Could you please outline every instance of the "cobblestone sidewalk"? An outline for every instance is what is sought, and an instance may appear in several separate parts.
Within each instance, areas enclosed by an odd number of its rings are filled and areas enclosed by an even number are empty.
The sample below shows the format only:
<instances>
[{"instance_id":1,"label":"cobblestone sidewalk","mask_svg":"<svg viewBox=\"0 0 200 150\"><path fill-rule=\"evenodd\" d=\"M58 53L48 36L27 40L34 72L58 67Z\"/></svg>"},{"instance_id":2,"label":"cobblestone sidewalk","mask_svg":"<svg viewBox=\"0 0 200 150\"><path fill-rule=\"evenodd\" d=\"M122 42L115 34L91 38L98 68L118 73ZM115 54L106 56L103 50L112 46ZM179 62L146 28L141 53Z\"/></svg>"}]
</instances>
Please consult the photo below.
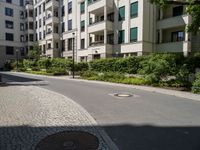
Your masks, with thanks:
<instances>
[{"instance_id":1,"label":"cobblestone sidewalk","mask_svg":"<svg viewBox=\"0 0 200 150\"><path fill-rule=\"evenodd\" d=\"M0 149L5 150L33 150L38 142L45 137L52 134L62 131L85 131L93 134L97 136L100 142L99 149L113 149L108 137L105 133L101 131L96 127L96 123L92 117L88 113L88 112L79 105L64 96L41 88L34 86L7 86L5 87L0 87Z\"/></svg>"}]
</instances>

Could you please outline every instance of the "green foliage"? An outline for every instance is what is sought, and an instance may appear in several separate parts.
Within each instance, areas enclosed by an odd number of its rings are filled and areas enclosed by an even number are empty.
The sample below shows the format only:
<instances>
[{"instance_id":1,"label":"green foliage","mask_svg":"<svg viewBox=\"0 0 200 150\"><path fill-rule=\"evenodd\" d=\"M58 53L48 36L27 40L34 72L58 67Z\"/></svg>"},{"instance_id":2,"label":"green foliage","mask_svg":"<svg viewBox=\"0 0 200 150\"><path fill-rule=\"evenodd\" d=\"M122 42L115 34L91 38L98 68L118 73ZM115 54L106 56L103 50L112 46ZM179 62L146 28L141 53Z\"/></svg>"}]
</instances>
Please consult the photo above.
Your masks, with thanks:
<instances>
[{"instance_id":1,"label":"green foliage","mask_svg":"<svg viewBox=\"0 0 200 150\"><path fill-rule=\"evenodd\" d=\"M147 85L148 83L146 79L142 78L136 78L130 77L132 78L126 78L121 81L121 83L127 84L140 85Z\"/></svg>"},{"instance_id":2,"label":"green foliage","mask_svg":"<svg viewBox=\"0 0 200 150\"><path fill-rule=\"evenodd\" d=\"M51 68L60 68L68 70L70 70L72 63L70 60L59 58L53 58L51 61Z\"/></svg>"},{"instance_id":3,"label":"green foliage","mask_svg":"<svg viewBox=\"0 0 200 150\"><path fill-rule=\"evenodd\" d=\"M105 72L119 72L124 73L135 74L139 68L139 58L137 57L130 57L126 58L115 58L103 59L97 60L90 62L90 68L92 71Z\"/></svg>"},{"instance_id":4,"label":"green foliage","mask_svg":"<svg viewBox=\"0 0 200 150\"><path fill-rule=\"evenodd\" d=\"M29 50L28 54L28 58L30 59L39 60L40 59L41 51L39 44L37 42L33 44L33 48Z\"/></svg>"},{"instance_id":5,"label":"green foliage","mask_svg":"<svg viewBox=\"0 0 200 150\"><path fill-rule=\"evenodd\" d=\"M89 70L89 66L88 63L82 62L80 63L75 63L75 71L78 72L83 72ZM71 67L72 69L72 66Z\"/></svg>"},{"instance_id":6,"label":"green foliage","mask_svg":"<svg viewBox=\"0 0 200 150\"><path fill-rule=\"evenodd\" d=\"M153 55L146 56L140 63L141 67L138 72L138 73L143 75L147 75L146 79L151 83L158 83L161 79L166 77L166 76L174 74L176 71L176 61L175 57L172 57L175 55L169 54L151 54Z\"/></svg>"},{"instance_id":7,"label":"green foliage","mask_svg":"<svg viewBox=\"0 0 200 150\"><path fill-rule=\"evenodd\" d=\"M193 82L192 87L192 92L195 93L200 94L200 73L197 73L196 76L196 80Z\"/></svg>"},{"instance_id":8,"label":"green foliage","mask_svg":"<svg viewBox=\"0 0 200 150\"><path fill-rule=\"evenodd\" d=\"M32 68L37 66L36 61L35 60L31 60L25 59L24 61L23 59L23 64L25 68Z\"/></svg>"},{"instance_id":9,"label":"green foliage","mask_svg":"<svg viewBox=\"0 0 200 150\"><path fill-rule=\"evenodd\" d=\"M51 64L51 59L47 58L42 58L37 61L37 66L41 69L47 69L51 67L52 63Z\"/></svg>"},{"instance_id":10,"label":"green foliage","mask_svg":"<svg viewBox=\"0 0 200 150\"><path fill-rule=\"evenodd\" d=\"M45 72L50 73L56 76L59 75L66 75L67 73L66 69L65 68L61 68L57 67L59 68L55 67L51 67L53 68L50 68Z\"/></svg>"}]
</instances>

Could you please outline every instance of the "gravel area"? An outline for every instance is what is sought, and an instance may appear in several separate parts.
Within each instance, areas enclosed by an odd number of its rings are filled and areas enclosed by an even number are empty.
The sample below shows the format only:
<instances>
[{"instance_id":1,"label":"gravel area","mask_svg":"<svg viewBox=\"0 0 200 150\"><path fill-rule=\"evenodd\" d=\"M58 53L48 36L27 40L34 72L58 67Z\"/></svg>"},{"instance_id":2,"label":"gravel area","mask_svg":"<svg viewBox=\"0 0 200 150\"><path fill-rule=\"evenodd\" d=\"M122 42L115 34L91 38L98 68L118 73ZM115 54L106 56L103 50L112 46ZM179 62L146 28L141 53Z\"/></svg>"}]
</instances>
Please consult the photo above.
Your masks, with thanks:
<instances>
[{"instance_id":1,"label":"gravel area","mask_svg":"<svg viewBox=\"0 0 200 150\"><path fill-rule=\"evenodd\" d=\"M5 150L34 150L38 142L47 136L58 132L65 131L85 131L97 136L100 142L99 149L103 150L106 149L113 149L111 145L112 145L107 136L97 125L93 118L89 115L87 111L79 105L73 101L64 96L51 91L46 90L36 86L11 86L0 87L0 149Z\"/></svg>"}]
</instances>

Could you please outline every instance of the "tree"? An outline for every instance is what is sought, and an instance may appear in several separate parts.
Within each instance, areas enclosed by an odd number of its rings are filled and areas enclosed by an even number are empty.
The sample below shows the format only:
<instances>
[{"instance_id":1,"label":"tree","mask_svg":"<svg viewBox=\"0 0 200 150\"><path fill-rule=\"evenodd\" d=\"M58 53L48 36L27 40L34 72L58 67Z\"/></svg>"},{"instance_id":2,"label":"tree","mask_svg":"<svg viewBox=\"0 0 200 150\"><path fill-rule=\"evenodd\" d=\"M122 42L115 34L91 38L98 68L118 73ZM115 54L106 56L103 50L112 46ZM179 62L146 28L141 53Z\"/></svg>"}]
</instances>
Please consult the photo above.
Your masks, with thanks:
<instances>
[{"instance_id":1,"label":"tree","mask_svg":"<svg viewBox=\"0 0 200 150\"><path fill-rule=\"evenodd\" d=\"M192 16L192 22L191 24L187 26L187 30L190 32L197 33L200 31L200 1L198 0L175 0L177 1L171 0L150 0L152 4L153 3L154 3L164 9L170 5L186 5L187 7L187 13Z\"/></svg>"},{"instance_id":2,"label":"tree","mask_svg":"<svg viewBox=\"0 0 200 150\"><path fill-rule=\"evenodd\" d=\"M39 45L36 41L36 43L34 43L32 49L29 50L28 54L28 58L38 60L39 59L41 54L41 50Z\"/></svg>"}]
</instances>

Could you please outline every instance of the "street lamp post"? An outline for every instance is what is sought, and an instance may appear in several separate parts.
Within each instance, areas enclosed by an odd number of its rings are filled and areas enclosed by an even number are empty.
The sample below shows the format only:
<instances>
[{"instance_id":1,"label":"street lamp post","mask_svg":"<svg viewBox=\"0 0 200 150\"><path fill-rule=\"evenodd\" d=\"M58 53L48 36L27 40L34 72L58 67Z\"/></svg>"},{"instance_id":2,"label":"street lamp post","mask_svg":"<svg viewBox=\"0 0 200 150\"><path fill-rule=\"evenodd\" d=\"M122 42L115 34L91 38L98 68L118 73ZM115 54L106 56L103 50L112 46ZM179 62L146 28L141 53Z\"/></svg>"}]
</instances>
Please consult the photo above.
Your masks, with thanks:
<instances>
[{"instance_id":1,"label":"street lamp post","mask_svg":"<svg viewBox=\"0 0 200 150\"><path fill-rule=\"evenodd\" d=\"M19 54L19 50L17 48L16 51L16 57L17 65L16 63L17 71L18 73L18 67L19 63L18 65L19 61L18 63L19 59L18 54Z\"/></svg>"},{"instance_id":2,"label":"street lamp post","mask_svg":"<svg viewBox=\"0 0 200 150\"><path fill-rule=\"evenodd\" d=\"M73 43L73 49L72 47L73 51L73 59L72 57L73 61L72 72L73 79L75 75L75 57L74 59L75 55L75 41L74 43L75 39L75 33L73 33L73 39L72 37L73 41L72 45Z\"/></svg>"}]
</instances>

